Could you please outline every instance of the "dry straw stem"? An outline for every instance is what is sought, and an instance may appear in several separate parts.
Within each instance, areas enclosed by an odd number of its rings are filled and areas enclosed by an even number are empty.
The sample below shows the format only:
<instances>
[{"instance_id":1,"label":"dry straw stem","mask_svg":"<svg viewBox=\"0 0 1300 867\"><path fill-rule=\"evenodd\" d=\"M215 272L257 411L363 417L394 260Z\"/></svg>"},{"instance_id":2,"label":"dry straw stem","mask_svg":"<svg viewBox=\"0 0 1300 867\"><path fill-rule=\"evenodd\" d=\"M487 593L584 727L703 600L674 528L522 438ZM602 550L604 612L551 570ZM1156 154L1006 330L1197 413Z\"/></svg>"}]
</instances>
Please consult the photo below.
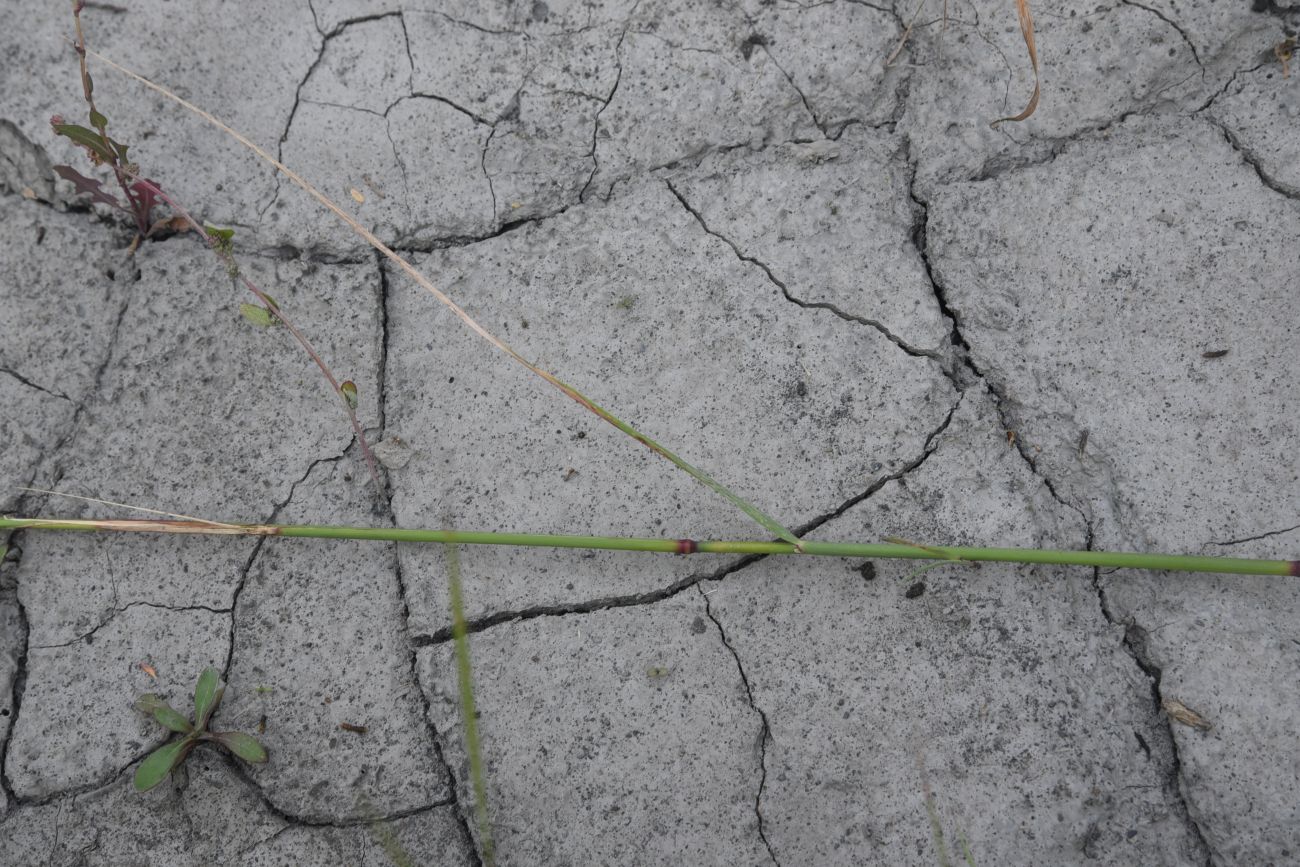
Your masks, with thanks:
<instances>
[{"instance_id":1,"label":"dry straw stem","mask_svg":"<svg viewBox=\"0 0 1300 867\"><path fill-rule=\"evenodd\" d=\"M896 46L884 61L883 65L886 69L891 66L897 58L906 44L912 32L918 17L927 0L919 0L914 12ZM945 4L945 23L946 21L946 2Z\"/></svg>"},{"instance_id":2,"label":"dry straw stem","mask_svg":"<svg viewBox=\"0 0 1300 867\"><path fill-rule=\"evenodd\" d=\"M994 127L1004 122L1020 122L1031 116L1037 108L1040 96L1040 83L1039 64L1035 43L1033 21L1027 0L1016 0L1018 17L1022 34L1033 70L1035 85L1032 95L1024 110L1017 115L1003 118L993 121L990 125Z\"/></svg>"},{"instance_id":3,"label":"dry straw stem","mask_svg":"<svg viewBox=\"0 0 1300 867\"><path fill-rule=\"evenodd\" d=\"M360 237L394 263L413 280L449 309L473 332L578 403L624 433L665 458L732 503L769 531L798 548L802 543L790 530L716 481L709 475L626 423L551 373L526 360L520 353L487 330L415 268L323 193L252 141L211 114L161 86L89 49L88 54L107 66L129 77L187 109L233 138L274 167L345 223Z\"/></svg>"}]
</instances>

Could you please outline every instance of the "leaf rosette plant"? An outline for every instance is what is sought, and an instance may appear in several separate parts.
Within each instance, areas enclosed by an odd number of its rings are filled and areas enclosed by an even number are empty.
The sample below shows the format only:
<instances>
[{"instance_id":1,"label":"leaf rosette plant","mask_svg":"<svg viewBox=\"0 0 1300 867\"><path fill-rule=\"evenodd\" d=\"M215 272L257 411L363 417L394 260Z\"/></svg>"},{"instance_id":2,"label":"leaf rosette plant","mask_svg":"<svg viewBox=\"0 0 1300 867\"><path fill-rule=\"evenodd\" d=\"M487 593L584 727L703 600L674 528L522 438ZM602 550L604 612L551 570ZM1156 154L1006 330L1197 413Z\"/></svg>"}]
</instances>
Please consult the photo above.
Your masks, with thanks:
<instances>
[{"instance_id":1,"label":"leaf rosette plant","mask_svg":"<svg viewBox=\"0 0 1300 867\"><path fill-rule=\"evenodd\" d=\"M201 743L209 742L218 744L245 761L252 763L265 763L268 759L268 752L256 738L239 731L208 731L208 725L224 694L224 688L215 669L208 667L200 674L195 687L193 721L171 707L155 693L142 694L135 703L137 710L152 716L158 723L179 735L153 751L139 765L133 778L136 791L146 792L158 785Z\"/></svg>"}]
</instances>

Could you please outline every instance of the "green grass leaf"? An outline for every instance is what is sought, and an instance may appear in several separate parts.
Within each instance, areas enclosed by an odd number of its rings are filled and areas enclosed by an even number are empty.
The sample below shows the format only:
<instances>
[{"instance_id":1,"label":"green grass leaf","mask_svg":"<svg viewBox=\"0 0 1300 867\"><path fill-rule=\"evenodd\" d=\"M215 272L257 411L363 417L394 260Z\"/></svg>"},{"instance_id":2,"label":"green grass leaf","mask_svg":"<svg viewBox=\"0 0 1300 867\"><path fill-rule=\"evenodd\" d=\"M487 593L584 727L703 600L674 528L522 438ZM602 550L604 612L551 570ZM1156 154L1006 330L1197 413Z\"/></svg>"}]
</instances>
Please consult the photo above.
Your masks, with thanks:
<instances>
[{"instance_id":1,"label":"green grass leaf","mask_svg":"<svg viewBox=\"0 0 1300 867\"><path fill-rule=\"evenodd\" d=\"M153 716L158 722L172 731L178 733L187 734L193 731L193 727L187 718L164 703L153 709Z\"/></svg>"},{"instance_id":2,"label":"green grass leaf","mask_svg":"<svg viewBox=\"0 0 1300 867\"><path fill-rule=\"evenodd\" d=\"M481 745L477 724L477 715L472 677L472 669L466 619L464 615L463 592L458 552L455 543L445 545L448 567L450 604L453 621L452 626L457 667L460 707L474 796L474 809L484 863L490 866L494 863L494 848L488 811L486 785Z\"/></svg>"},{"instance_id":3,"label":"green grass leaf","mask_svg":"<svg viewBox=\"0 0 1300 867\"><path fill-rule=\"evenodd\" d=\"M231 731L229 732L217 732L211 733L210 738L224 746L241 759L251 763L265 763L268 759L268 753L261 743L255 738L242 732Z\"/></svg>"},{"instance_id":4,"label":"green grass leaf","mask_svg":"<svg viewBox=\"0 0 1300 867\"><path fill-rule=\"evenodd\" d=\"M205 730L212 714L220 703L225 688L220 686L219 675L212 667L208 667L201 673L196 684L194 697L195 719L196 728L201 731Z\"/></svg>"},{"instance_id":5,"label":"green grass leaf","mask_svg":"<svg viewBox=\"0 0 1300 867\"><path fill-rule=\"evenodd\" d=\"M197 741L191 736L173 740L155 750L140 763L134 776L134 787L139 792L147 792L163 781L173 769L183 761Z\"/></svg>"}]
</instances>

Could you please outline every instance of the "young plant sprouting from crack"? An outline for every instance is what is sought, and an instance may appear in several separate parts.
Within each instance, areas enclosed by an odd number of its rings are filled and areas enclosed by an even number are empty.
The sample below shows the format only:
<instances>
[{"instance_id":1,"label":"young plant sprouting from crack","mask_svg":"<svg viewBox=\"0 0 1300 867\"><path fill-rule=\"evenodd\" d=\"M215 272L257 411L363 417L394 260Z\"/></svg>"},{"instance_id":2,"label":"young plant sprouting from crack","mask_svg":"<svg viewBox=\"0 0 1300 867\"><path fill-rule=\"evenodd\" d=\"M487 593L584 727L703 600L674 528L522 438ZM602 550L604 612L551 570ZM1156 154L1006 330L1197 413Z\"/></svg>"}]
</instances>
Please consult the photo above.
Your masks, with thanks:
<instances>
[{"instance_id":1,"label":"young plant sprouting from crack","mask_svg":"<svg viewBox=\"0 0 1300 867\"><path fill-rule=\"evenodd\" d=\"M146 239L162 233L183 233L191 230L204 241L225 266L228 275L255 296L260 304L239 304L240 314L254 325L265 327L281 324L285 327L317 366L341 402L363 454L376 491L381 492L383 487L376 462L356 413L358 405L357 386L350 380L340 383L310 342L285 314L276 301L245 276L233 255L233 229L199 224L183 206L163 190L157 182L142 176L138 165L128 161L129 146L107 135L108 120L97 108L93 95L93 81L86 67L87 51L81 18L85 0L73 0L73 12L76 29L75 49L78 55L84 97L88 107L90 127L67 123L61 115L51 118L52 131L83 148L93 167L108 166L125 195L126 203L104 190L100 181L83 175L71 167L64 165L53 167L56 174L72 183L78 195L90 195L90 200L130 215L135 222L136 234L131 245L132 252ZM160 204L168 206L174 215L154 220L152 213Z\"/></svg>"},{"instance_id":2,"label":"young plant sprouting from crack","mask_svg":"<svg viewBox=\"0 0 1300 867\"><path fill-rule=\"evenodd\" d=\"M153 751L139 764L134 777L134 785L137 791L146 792L158 785L201 743L207 742L219 744L241 759L251 763L265 763L268 759L267 751L258 740L250 735L238 731L208 732L208 725L224 694L224 688L215 669L209 667L202 672L196 683L194 698L194 716L193 721L172 708L157 695L150 693L140 695L135 704L137 710L152 716L156 721L179 736Z\"/></svg>"},{"instance_id":3,"label":"young plant sprouting from crack","mask_svg":"<svg viewBox=\"0 0 1300 867\"><path fill-rule=\"evenodd\" d=\"M474 812L483 861L486 867L491 867L495 862L494 846L488 812L486 782L473 683L467 620L465 618L460 564L454 531L449 531L450 538L445 547L448 570L449 598L457 669L458 691L466 752L468 756L474 800Z\"/></svg>"},{"instance_id":4,"label":"young plant sprouting from crack","mask_svg":"<svg viewBox=\"0 0 1300 867\"><path fill-rule=\"evenodd\" d=\"M939 814L934 793L931 787L929 776L921 749L915 751L915 757L920 779L922 793L938 867L952 867L942 823ZM958 828L957 837L963 859L968 867L977 867L975 859L964 832Z\"/></svg>"}]
</instances>

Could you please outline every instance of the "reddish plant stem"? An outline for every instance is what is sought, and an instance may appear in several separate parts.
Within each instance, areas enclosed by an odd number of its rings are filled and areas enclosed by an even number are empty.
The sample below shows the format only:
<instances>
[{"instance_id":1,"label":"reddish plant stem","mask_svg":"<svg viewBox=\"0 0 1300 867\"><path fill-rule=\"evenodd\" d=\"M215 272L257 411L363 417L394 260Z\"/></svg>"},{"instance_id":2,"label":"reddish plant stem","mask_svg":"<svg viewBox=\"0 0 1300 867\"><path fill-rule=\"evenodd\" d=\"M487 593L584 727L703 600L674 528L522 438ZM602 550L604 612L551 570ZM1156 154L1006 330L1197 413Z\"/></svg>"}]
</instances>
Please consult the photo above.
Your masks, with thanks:
<instances>
[{"instance_id":1,"label":"reddish plant stem","mask_svg":"<svg viewBox=\"0 0 1300 867\"><path fill-rule=\"evenodd\" d=\"M197 233L243 286L259 300L269 312L285 326L317 366L342 403L365 458L368 470L377 492L382 495L384 488L373 453L367 442L365 433L350 402L343 392L341 385L307 338L283 313L278 305L244 275L232 254L201 226L185 208L150 180L135 176L136 182L145 187L165 203Z\"/></svg>"},{"instance_id":2,"label":"reddish plant stem","mask_svg":"<svg viewBox=\"0 0 1300 867\"><path fill-rule=\"evenodd\" d=\"M84 0L73 0L73 9L76 31L75 47L78 57L84 98L90 110L90 120L100 134L106 151L113 156L109 165L125 196L127 208L134 218L139 236L143 238L149 231L148 212L142 212L126 181L126 175L116 150L112 145L106 130L106 125L94 122L95 117L102 117L96 107L93 96L93 85L88 72L86 57L86 45L80 15L85 5Z\"/></svg>"}]
</instances>

